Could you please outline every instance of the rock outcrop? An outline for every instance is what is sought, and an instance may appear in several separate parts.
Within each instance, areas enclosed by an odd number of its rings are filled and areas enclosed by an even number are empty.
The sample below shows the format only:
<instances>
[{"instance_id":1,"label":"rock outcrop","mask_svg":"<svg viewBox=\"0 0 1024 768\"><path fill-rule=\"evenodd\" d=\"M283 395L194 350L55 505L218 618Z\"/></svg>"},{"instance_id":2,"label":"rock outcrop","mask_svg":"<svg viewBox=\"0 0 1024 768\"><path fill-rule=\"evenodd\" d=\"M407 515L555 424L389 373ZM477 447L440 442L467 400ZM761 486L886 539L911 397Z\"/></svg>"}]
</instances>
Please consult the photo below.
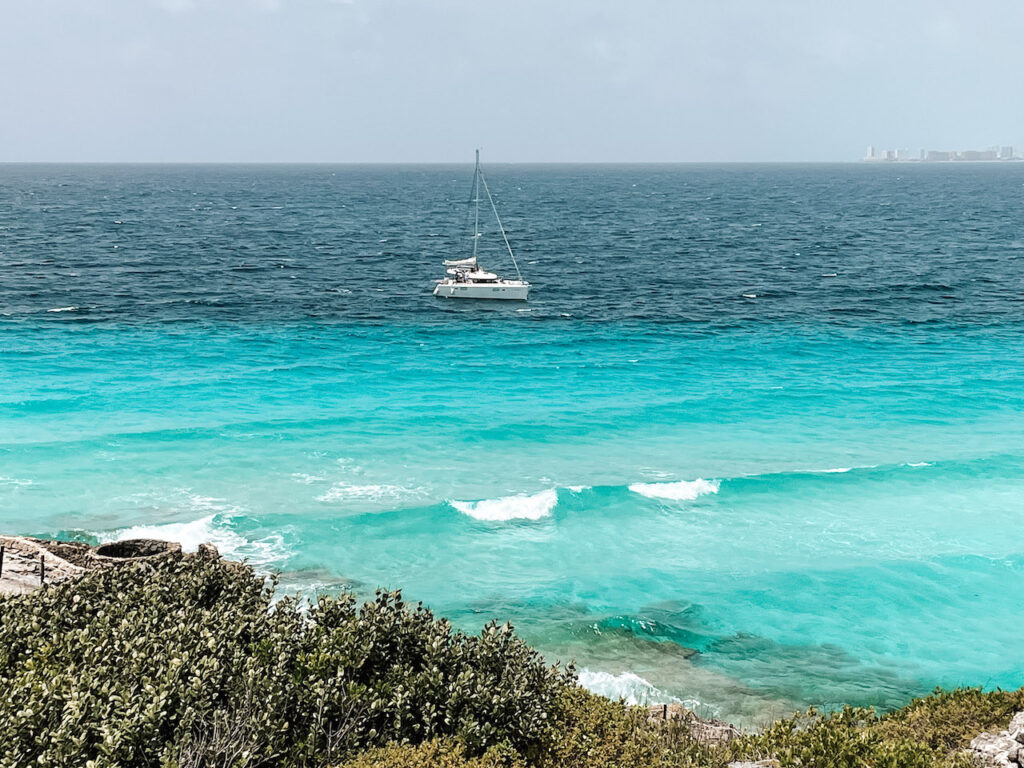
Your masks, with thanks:
<instances>
[{"instance_id":1,"label":"rock outcrop","mask_svg":"<svg viewBox=\"0 0 1024 768\"><path fill-rule=\"evenodd\" d=\"M1024 768L1024 712L1018 712L1011 720L1007 729L996 733L984 732L973 739L970 743L969 750L978 760L981 764L993 768Z\"/></svg>"}]
</instances>

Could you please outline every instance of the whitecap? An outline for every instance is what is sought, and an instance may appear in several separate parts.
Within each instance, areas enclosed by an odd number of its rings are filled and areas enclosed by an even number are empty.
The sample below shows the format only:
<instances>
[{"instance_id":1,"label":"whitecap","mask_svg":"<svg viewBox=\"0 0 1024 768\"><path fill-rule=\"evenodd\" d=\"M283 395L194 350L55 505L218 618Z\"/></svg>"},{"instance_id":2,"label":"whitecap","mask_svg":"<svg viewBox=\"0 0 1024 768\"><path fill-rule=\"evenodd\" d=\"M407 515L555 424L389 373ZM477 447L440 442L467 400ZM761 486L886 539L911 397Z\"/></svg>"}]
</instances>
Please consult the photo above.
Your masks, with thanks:
<instances>
[{"instance_id":1,"label":"whitecap","mask_svg":"<svg viewBox=\"0 0 1024 768\"><path fill-rule=\"evenodd\" d=\"M69 307L64 307L48 309L47 312L52 313L66 312L77 311L79 308L76 306L67 306Z\"/></svg>"},{"instance_id":2,"label":"whitecap","mask_svg":"<svg viewBox=\"0 0 1024 768\"><path fill-rule=\"evenodd\" d=\"M326 481L326 478L319 476L302 473L292 473L291 478L297 482L308 485L318 482L322 482Z\"/></svg>"},{"instance_id":3,"label":"whitecap","mask_svg":"<svg viewBox=\"0 0 1024 768\"><path fill-rule=\"evenodd\" d=\"M823 278L832 278L837 277L837 273L825 273L820 275Z\"/></svg>"},{"instance_id":4,"label":"whitecap","mask_svg":"<svg viewBox=\"0 0 1024 768\"><path fill-rule=\"evenodd\" d=\"M550 514L557 503L557 490L549 489L531 495L523 494L471 502L449 500L449 504L458 511L478 520L489 521L503 521L515 519L537 520Z\"/></svg>"},{"instance_id":5,"label":"whitecap","mask_svg":"<svg viewBox=\"0 0 1024 768\"><path fill-rule=\"evenodd\" d=\"M862 466L850 467L839 467L820 469L814 469L794 470L797 472L815 474L824 474L847 473L856 469L872 469L877 467L879 465L860 465Z\"/></svg>"},{"instance_id":6,"label":"whitecap","mask_svg":"<svg viewBox=\"0 0 1024 768\"><path fill-rule=\"evenodd\" d=\"M914 463L907 463L906 466L914 468L933 466L931 462L918 462Z\"/></svg>"},{"instance_id":7,"label":"whitecap","mask_svg":"<svg viewBox=\"0 0 1024 768\"><path fill-rule=\"evenodd\" d=\"M628 486L630 491L646 497L682 501L691 501L702 495L718 493L720 483L716 481L710 481L699 478L693 481L684 481L657 483L635 483Z\"/></svg>"},{"instance_id":8,"label":"whitecap","mask_svg":"<svg viewBox=\"0 0 1024 768\"><path fill-rule=\"evenodd\" d=\"M741 295L745 298L747 298L752 299L757 298L757 294L750 293L750 294L745 293Z\"/></svg>"},{"instance_id":9,"label":"whitecap","mask_svg":"<svg viewBox=\"0 0 1024 768\"><path fill-rule=\"evenodd\" d=\"M580 493L591 488L591 486L575 485L577 486L568 486L568 490L574 493Z\"/></svg>"}]
</instances>

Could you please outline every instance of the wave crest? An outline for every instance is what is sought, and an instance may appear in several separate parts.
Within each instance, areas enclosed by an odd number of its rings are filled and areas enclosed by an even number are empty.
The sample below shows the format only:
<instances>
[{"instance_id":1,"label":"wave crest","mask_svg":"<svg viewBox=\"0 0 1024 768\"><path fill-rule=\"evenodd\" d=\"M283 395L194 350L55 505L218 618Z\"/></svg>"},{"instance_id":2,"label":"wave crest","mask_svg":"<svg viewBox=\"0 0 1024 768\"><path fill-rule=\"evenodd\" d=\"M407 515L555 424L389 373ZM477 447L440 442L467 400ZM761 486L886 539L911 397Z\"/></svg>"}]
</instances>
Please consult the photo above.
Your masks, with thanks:
<instances>
[{"instance_id":1,"label":"wave crest","mask_svg":"<svg viewBox=\"0 0 1024 768\"><path fill-rule=\"evenodd\" d=\"M640 495L650 498L666 499L680 501L692 501L702 495L718 493L720 481L710 481L699 478L692 481L685 481L654 483L635 483L628 486L629 490Z\"/></svg>"},{"instance_id":2,"label":"wave crest","mask_svg":"<svg viewBox=\"0 0 1024 768\"><path fill-rule=\"evenodd\" d=\"M471 502L449 500L449 504L458 511L478 520L489 521L503 521L515 519L523 519L536 520L549 515L557 503L557 490L549 489L531 495L523 494Z\"/></svg>"}]
</instances>

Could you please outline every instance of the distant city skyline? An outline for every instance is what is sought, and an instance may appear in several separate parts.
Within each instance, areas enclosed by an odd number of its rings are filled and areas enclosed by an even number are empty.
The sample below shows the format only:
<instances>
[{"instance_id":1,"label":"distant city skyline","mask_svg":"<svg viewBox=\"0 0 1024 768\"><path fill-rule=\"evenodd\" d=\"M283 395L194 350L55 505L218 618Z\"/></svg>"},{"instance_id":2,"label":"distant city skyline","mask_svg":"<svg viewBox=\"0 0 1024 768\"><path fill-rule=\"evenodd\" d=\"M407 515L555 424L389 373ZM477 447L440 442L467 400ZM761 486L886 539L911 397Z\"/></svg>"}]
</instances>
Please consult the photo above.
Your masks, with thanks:
<instances>
[{"instance_id":1,"label":"distant city skyline","mask_svg":"<svg viewBox=\"0 0 1024 768\"><path fill-rule=\"evenodd\" d=\"M942 150L920 149L916 153L908 149L878 149L870 144L862 160L866 162L990 162L1017 161L1024 158L1012 145L999 145L981 149Z\"/></svg>"},{"instance_id":2,"label":"distant city skyline","mask_svg":"<svg viewBox=\"0 0 1024 768\"><path fill-rule=\"evenodd\" d=\"M883 137L890 147L986 147L997 141L1024 147L1024 100L1012 97L1012 74L1024 70L1018 30L1024 27L1024 4L1003 0L967 4L869 0L850 6L793 0L770 4L748 0L709 4L654 0L479 3L468 0L105 0L11 0L0 8L0 96L0 161L299 162L470 162L477 146L488 162L599 162L858 161L865 136Z\"/></svg>"}]
</instances>

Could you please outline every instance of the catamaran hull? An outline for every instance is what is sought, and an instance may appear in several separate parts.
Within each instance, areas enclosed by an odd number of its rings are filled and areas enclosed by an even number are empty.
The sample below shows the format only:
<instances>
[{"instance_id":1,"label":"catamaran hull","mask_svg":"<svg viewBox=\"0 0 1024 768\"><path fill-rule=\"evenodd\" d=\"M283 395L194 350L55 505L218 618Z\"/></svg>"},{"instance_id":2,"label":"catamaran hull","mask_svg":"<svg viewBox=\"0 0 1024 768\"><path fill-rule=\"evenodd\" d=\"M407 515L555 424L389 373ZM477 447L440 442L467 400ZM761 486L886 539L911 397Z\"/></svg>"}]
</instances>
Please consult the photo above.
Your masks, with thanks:
<instances>
[{"instance_id":1,"label":"catamaran hull","mask_svg":"<svg viewBox=\"0 0 1024 768\"><path fill-rule=\"evenodd\" d=\"M530 287L528 283L518 284L501 283L493 284L438 283L433 292L434 296L448 298L507 300L527 300Z\"/></svg>"}]
</instances>

